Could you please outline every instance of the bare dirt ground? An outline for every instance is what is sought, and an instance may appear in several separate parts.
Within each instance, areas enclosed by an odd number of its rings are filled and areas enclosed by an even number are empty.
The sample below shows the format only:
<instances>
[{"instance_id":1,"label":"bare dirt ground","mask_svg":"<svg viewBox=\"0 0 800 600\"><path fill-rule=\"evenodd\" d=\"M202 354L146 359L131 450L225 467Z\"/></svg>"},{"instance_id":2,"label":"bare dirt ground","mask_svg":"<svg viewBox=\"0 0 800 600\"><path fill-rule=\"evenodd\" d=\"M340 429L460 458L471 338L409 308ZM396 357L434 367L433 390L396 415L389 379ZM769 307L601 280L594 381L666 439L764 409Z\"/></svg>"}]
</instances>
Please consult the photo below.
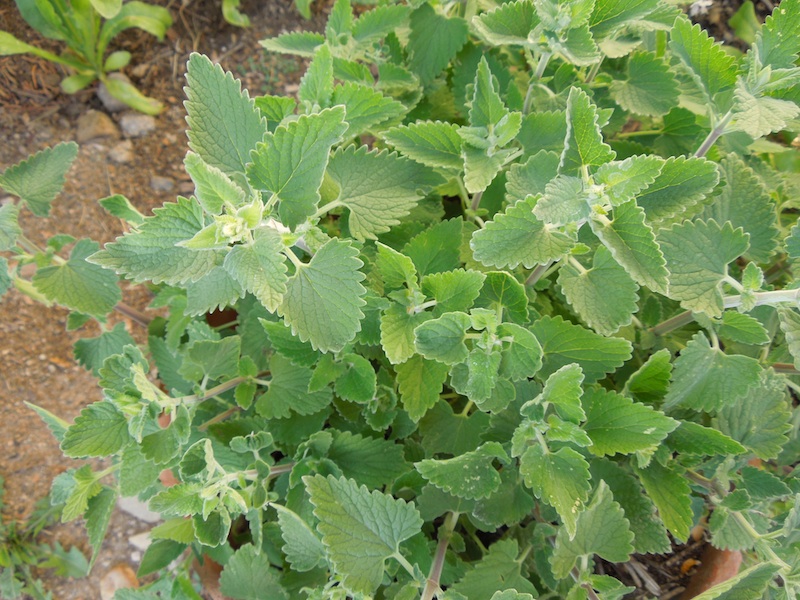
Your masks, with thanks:
<instances>
[{"instance_id":1,"label":"bare dirt ground","mask_svg":"<svg viewBox=\"0 0 800 600\"><path fill-rule=\"evenodd\" d=\"M203 52L239 77L252 94L293 92L304 67L295 58L268 55L257 42L286 30L322 26L322 16L306 23L295 10L292 0L243 1L241 10L251 18L251 28L238 29L223 22L219 0L185 0L181 2L157 2L169 8L175 22L163 44L136 29L120 36L119 46L135 54L126 74L147 94L161 100L168 108L156 118L155 131L126 140L118 128L114 135L82 142L78 158L68 175L66 188L54 203L50 219L44 220L27 215L21 221L27 236L40 245L53 233L67 233L77 238L88 237L104 244L123 233L121 222L107 214L95 201L113 194L124 194L143 214L187 191L189 180L182 167L186 146L183 100L184 70L190 51ZM0 330L0 471L6 486L4 520L25 521L37 500L47 495L53 477L79 464L62 456L56 442L39 419L23 402L39 405L70 422L86 404L101 399L94 378L72 360L72 344L79 338L100 333L95 324L74 332L66 331L67 310L45 307L12 290L3 300ZM92 88L70 97L61 93L58 85L64 74L59 68L32 56L0 57L0 170L58 142L79 139L86 131L78 120L90 109L104 111ZM151 526L118 509L112 518L108 536L95 567L87 580L68 580L45 575L45 583L58 600L100 598L100 580L115 564L129 564L135 572L142 553L128 540ZM0 28L28 42L58 52L59 46L41 38L22 21L13 2L0 2ZM87 556L90 551L81 522L47 529L45 541L57 540L66 548L76 544ZM146 291L131 291L123 284L126 302L144 310L148 302ZM141 326L128 321L128 330L135 336L144 336ZM109 115L118 123L120 114Z\"/></svg>"},{"instance_id":2,"label":"bare dirt ground","mask_svg":"<svg viewBox=\"0 0 800 600\"><path fill-rule=\"evenodd\" d=\"M163 44L141 32L125 32L114 49L129 49L135 57L125 73L147 94L164 102L167 108L156 120L155 131L128 139L121 135L94 139L81 144L79 156L68 177L67 185L46 221L27 216L22 223L27 236L39 245L52 233L65 233L107 243L123 232L121 222L107 214L95 201L115 193L123 194L144 214L192 188L182 164L186 146L183 100L184 68L190 52L203 52L239 77L252 94L294 92L304 67L298 59L266 54L257 42L286 30L322 28L330 1L315 7L318 16L306 23L295 10L292 0L244 0L240 9L253 21L248 30L228 26L222 18L219 0L149 0L169 8L175 22ZM47 428L23 402L36 404L71 422L85 405L101 398L93 377L72 360L72 345L77 339L100 332L94 324L74 333L66 331L67 310L44 307L13 291L0 304L0 401L3 415L0 419L0 473L6 484L4 520L26 520L36 501L47 495L53 477L79 464L63 457ZM0 170L51 144L77 139L83 130L78 121L89 109L104 111L92 88L69 97L60 92L59 83L64 74L59 68L35 57L0 57ZM45 584L57 600L92 600L100 598L100 581L114 566L124 564L136 570L142 553L129 540L152 526L118 509L114 515L100 556L88 579L69 580L44 574ZM0 5L0 28L26 41L57 52L60 45L42 39L22 21L12 0L1 0ZM742 0L716 0L712 11L699 19L720 41L731 42L727 19L740 6ZM75 546L90 554L82 522L52 527L44 532L46 541L58 540L65 548ZM673 598L686 582L666 557L641 558L654 574L665 564L674 575L657 577ZM140 289L134 291L122 284L126 302L144 311L148 301L147 293ZM616 575L646 593L647 588L620 568ZM128 330L141 340L144 333L139 325L128 321ZM769 9L759 0L756 11L762 19ZM118 124L121 114L109 114ZM694 556L701 548L691 547Z\"/></svg>"}]
</instances>

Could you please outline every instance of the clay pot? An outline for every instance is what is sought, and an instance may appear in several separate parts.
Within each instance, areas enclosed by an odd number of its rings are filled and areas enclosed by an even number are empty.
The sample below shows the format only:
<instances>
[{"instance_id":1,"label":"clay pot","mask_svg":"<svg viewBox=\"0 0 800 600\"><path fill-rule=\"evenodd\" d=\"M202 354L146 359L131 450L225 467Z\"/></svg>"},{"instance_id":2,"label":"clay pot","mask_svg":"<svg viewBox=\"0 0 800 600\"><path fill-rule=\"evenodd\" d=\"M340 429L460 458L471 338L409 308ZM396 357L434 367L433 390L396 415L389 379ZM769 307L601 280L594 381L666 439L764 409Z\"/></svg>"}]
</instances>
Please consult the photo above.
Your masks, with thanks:
<instances>
[{"instance_id":1,"label":"clay pot","mask_svg":"<svg viewBox=\"0 0 800 600\"><path fill-rule=\"evenodd\" d=\"M689 600L701 594L712 587L734 577L738 574L742 561L742 555L740 551L720 550L708 544L700 559L700 565L679 600Z\"/></svg>"}]
</instances>

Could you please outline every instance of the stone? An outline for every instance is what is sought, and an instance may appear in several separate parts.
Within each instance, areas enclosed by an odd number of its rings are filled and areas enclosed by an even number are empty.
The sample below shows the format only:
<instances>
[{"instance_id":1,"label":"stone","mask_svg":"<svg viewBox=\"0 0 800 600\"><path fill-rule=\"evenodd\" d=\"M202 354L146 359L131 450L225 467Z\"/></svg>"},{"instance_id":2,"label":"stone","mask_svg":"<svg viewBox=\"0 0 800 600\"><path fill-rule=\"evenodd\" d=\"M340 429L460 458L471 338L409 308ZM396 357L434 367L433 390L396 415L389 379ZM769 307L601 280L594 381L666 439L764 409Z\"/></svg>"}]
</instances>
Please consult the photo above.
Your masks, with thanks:
<instances>
[{"instance_id":1,"label":"stone","mask_svg":"<svg viewBox=\"0 0 800 600\"><path fill-rule=\"evenodd\" d=\"M120 112L129 108L128 105L111 95L104 82L101 82L98 87L96 93L101 102L106 110L112 113ZM128 77L121 73L113 73L108 76L108 78L118 80L132 85L132 83Z\"/></svg>"},{"instance_id":2,"label":"stone","mask_svg":"<svg viewBox=\"0 0 800 600\"><path fill-rule=\"evenodd\" d=\"M156 121L153 116L137 113L124 113L120 119L120 124L124 136L128 138L142 137L156 130Z\"/></svg>"},{"instance_id":3,"label":"stone","mask_svg":"<svg viewBox=\"0 0 800 600\"><path fill-rule=\"evenodd\" d=\"M95 110L89 110L80 116L77 123L76 140L79 143L85 143L96 140L105 139L118 139L121 135L117 127L111 118L103 112Z\"/></svg>"},{"instance_id":4,"label":"stone","mask_svg":"<svg viewBox=\"0 0 800 600\"><path fill-rule=\"evenodd\" d=\"M112 600L117 590L121 589L138 588L139 583L135 573L129 565L125 564L118 564L103 576L100 582L100 588L101 600Z\"/></svg>"},{"instance_id":5,"label":"stone","mask_svg":"<svg viewBox=\"0 0 800 600\"><path fill-rule=\"evenodd\" d=\"M152 176L150 182L150 186L153 191L163 192L167 192L171 191L174 187L174 181L168 177L158 176Z\"/></svg>"},{"instance_id":6,"label":"stone","mask_svg":"<svg viewBox=\"0 0 800 600\"><path fill-rule=\"evenodd\" d=\"M108 158L113 162L119 164L126 164L132 162L134 157L134 151L133 144L129 139L121 141L111 148L108 154Z\"/></svg>"},{"instance_id":7,"label":"stone","mask_svg":"<svg viewBox=\"0 0 800 600\"><path fill-rule=\"evenodd\" d=\"M126 497L118 499L117 506L123 511L140 520L149 523L155 523L161 520L160 514L149 510L146 504L134 497Z\"/></svg>"}]
</instances>

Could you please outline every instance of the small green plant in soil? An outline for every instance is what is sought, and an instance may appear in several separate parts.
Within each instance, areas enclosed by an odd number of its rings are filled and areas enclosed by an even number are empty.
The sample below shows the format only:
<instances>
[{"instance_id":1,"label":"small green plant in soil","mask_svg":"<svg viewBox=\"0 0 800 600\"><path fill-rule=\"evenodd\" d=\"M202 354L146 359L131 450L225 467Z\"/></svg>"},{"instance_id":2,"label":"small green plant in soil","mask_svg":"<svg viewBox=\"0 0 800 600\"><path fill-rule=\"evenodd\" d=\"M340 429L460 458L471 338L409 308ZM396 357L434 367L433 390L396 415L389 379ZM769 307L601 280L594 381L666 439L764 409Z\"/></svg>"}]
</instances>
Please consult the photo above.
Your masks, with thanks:
<instances>
[{"instance_id":1,"label":"small green plant in soil","mask_svg":"<svg viewBox=\"0 0 800 600\"><path fill-rule=\"evenodd\" d=\"M187 62L188 153L184 162L196 191L143 216L121 195L101 201L130 231L101 249L94 241L57 237L40 249L23 236L16 221L22 205L45 215L76 148L60 145L0 174L0 185L22 200L2 207L3 284L70 308L69 328L96 319L104 332L75 344L76 360L97 375L104 398L87 406L72 424L37 408L69 458L111 458L103 471L85 465L59 476L53 492L67 519L84 516L96 555L117 496L139 496L166 519L154 529L139 573L155 572L191 550L222 563L221 589L230 598L361 598L507 600L537 597L617 599L632 590L597 563L625 563L633 554L666 553L702 522L714 547L745 552L743 571L701 598L795 598L800 589L797 385L800 365L798 162L787 141L798 132L800 1L785 0L759 30L747 55L726 51L674 8L657 0L520 0L499 4L417 2L383 5L355 17L347 0L336 1L324 33L289 33L261 42L266 49L311 59L296 96L250 96L231 75L198 54ZM117 276L154 290L148 342L140 347L123 325L105 326L111 310L148 321L121 303ZM231 322L211 325L205 316L225 307L236 310ZM159 583L162 597L186 593L184 586ZM31 281L21 278L21 265L39 266ZM168 470L177 484L160 483Z\"/></svg>"},{"instance_id":2,"label":"small green plant in soil","mask_svg":"<svg viewBox=\"0 0 800 600\"><path fill-rule=\"evenodd\" d=\"M0 56L28 53L65 66L75 73L62 80L61 87L66 93L75 93L98 80L104 83L112 96L139 111L149 114L158 114L164 108L159 101L145 96L132 84L117 78L109 78L108 74L121 69L129 64L132 54L122 49L108 53L110 44L118 34L127 29L136 28L151 34L161 40L172 23L169 12L164 8L135 0L124 2L120 0L15 0L21 15L29 25L46 38L64 42L67 48L59 55L23 42L6 31L0 31Z\"/></svg>"},{"instance_id":3,"label":"small green plant in soil","mask_svg":"<svg viewBox=\"0 0 800 600\"><path fill-rule=\"evenodd\" d=\"M9 600L26 597L36 600L47 600L53 598L37 575L41 570L50 569L59 576L80 578L86 576L89 568L88 561L78 548L73 547L67 552L58 541L51 544L42 542L40 538L43 530L58 522L62 506L52 504L49 496L38 503L26 523L3 519L0 523L0 597ZM0 476L0 511L3 511L4 481Z\"/></svg>"}]
</instances>

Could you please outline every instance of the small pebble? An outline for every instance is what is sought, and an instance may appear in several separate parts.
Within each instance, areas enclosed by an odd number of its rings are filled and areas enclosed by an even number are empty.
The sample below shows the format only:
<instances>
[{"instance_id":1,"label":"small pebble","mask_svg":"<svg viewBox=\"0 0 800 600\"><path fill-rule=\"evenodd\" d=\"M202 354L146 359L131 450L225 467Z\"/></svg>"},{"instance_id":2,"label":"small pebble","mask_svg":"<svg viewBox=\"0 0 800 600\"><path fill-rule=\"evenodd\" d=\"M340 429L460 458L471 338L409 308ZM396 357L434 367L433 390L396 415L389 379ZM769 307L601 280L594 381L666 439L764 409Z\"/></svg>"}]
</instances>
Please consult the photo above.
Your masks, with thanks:
<instances>
[{"instance_id":1,"label":"small pebble","mask_svg":"<svg viewBox=\"0 0 800 600\"><path fill-rule=\"evenodd\" d=\"M118 128L108 115L102 112L95 110L89 110L80 116L77 123L76 139L78 143L86 143L93 140L106 138L117 139L120 135Z\"/></svg>"},{"instance_id":2,"label":"small pebble","mask_svg":"<svg viewBox=\"0 0 800 600\"><path fill-rule=\"evenodd\" d=\"M120 119L120 124L124 136L129 138L140 137L144 136L152 132L156 129L156 121L153 116L137 113L125 113Z\"/></svg>"},{"instance_id":3,"label":"small pebble","mask_svg":"<svg viewBox=\"0 0 800 600\"><path fill-rule=\"evenodd\" d=\"M133 143L129 140L123 140L110 149L108 156L112 162L119 164L126 164L132 162L133 158Z\"/></svg>"},{"instance_id":4,"label":"small pebble","mask_svg":"<svg viewBox=\"0 0 800 600\"><path fill-rule=\"evenodd\" d=\"M170 178L159 176L152 176L150 182L150 186L152 190L157 191L163 192L167 192L171 191L174 187L174 181Z\"/></svg>"}]
</instances>

